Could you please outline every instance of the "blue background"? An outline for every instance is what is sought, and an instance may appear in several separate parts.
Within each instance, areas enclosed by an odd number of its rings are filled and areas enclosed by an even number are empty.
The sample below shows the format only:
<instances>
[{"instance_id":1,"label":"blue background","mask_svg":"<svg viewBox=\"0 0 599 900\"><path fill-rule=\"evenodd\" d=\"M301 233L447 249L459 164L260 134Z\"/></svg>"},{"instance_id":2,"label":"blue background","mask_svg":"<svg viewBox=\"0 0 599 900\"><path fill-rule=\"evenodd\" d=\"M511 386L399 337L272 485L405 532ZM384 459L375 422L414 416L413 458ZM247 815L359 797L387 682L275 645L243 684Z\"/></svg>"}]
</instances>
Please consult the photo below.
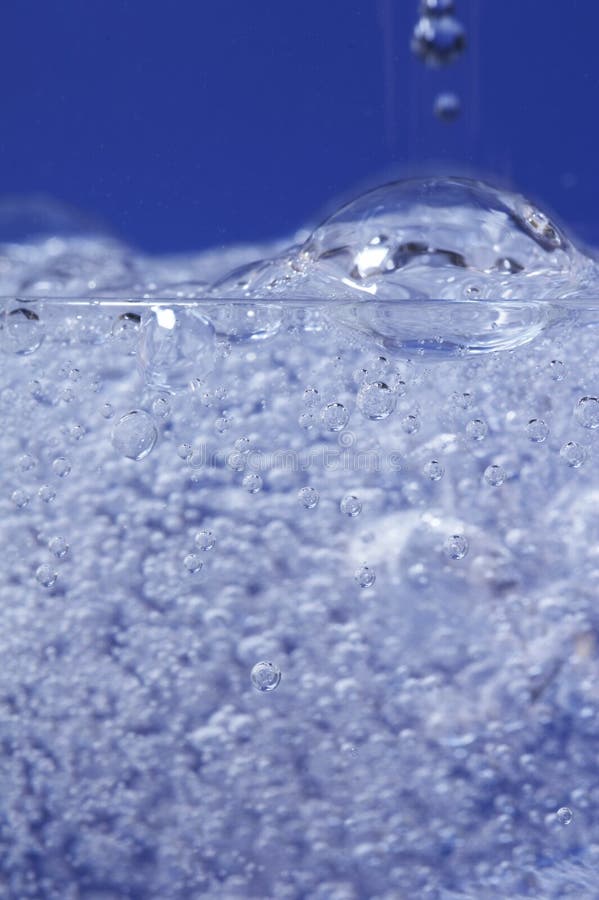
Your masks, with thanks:
<instances>
[{"instance_id":1,"label":"blue background","mask_svg":"<svg viewBox=\"0 0 599 900\"><path fill-rule=\"evenodd\" d=\"M253 0L173 0L169 3L144 0L20 0L4 5L1 74L0 192L4 194L43 192L96 215L128 239L149 250L182 250L239 240L281 236L322 213L333 202L384 178L430 170L479 173L525 191L570 224L583 239L599 244L597 123L599 4L594 0L457 0L458 12L469 28L470 46L462 61L446 69L431 72L411 57L409 46L418 0ZM460 123L450 126L437 122L430 111L437 91L458 89L466 111Z\"/></svg>"}]
</instances>

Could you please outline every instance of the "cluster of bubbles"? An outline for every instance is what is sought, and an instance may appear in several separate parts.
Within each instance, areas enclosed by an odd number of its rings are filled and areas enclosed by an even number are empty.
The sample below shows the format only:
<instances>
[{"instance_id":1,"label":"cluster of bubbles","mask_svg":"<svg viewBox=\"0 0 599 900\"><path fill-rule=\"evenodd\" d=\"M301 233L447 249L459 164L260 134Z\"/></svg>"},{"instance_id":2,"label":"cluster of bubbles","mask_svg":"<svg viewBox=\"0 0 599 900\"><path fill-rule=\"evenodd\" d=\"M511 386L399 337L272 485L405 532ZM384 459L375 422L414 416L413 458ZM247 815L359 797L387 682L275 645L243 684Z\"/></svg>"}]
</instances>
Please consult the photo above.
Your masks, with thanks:
<instances>
[{"instance_id":1,"label":"cluster of bubbles","mask_svg":"<svg viewBox=\"0 0 599 900\"><path fill-rule=\"evenodd\" d=\"M466 31L456 16L454 0L420 0L420 14L412 35L411 47L414 54L428 66L437 67L444 67L461 57L467 45ZM451 123L460 117L461 103L459 97L454 92L442 92L437 97L434 104L434 112L438 119L445 123Z\"/></svg>"},{"instance_id":2,"label":"cluster of bubbles","mask_svg":"<svg viewBox=\"0 0 599 900\"><path fill-rule=\"evenodd\" d=\"M1 807L6 850L0 870L0 894L12 900L62 900L98 896L183 900L192 897L359 900L363 897L595 897L599 798L593 753L599 718L598 516L599 406L596 366L596 266L539 210L522 198L471 182L430 180L387 185L342 208L290 247L235 249L181 259L144 259L105 239L62 238L2 247L0 331L0 510L4 541L0 575L4 786ZM453 13L453 4L429 3L424 12L432 19Z\"/></svg>"}]
</instances>

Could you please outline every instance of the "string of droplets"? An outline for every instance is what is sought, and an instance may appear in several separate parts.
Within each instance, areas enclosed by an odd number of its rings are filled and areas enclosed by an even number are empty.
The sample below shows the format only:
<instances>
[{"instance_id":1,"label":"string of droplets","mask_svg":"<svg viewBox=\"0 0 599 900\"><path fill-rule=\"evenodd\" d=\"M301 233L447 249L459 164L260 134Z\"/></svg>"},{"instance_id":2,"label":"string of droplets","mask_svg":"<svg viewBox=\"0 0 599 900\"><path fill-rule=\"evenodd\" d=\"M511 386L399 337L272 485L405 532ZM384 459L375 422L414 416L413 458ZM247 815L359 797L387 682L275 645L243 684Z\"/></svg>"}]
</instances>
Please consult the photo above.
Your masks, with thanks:
<instances>
[{"instance_id":1,"label":"string of droplets","mask_svg":"<svg viewBox=\"0 0 599 900\"><path fill-rule=\"evenodd\" d=\"M433 67L446 66L461 56L466 47L467 41L464 27L455 15L455 0L420 0L420 15L413 32L411 46L413 53L427 65ZM454 121L460 116L461 104L458 96L450 91L438 94L434 104L434 113L441 121L449 123Z\"/></svg>"}]
</instances>

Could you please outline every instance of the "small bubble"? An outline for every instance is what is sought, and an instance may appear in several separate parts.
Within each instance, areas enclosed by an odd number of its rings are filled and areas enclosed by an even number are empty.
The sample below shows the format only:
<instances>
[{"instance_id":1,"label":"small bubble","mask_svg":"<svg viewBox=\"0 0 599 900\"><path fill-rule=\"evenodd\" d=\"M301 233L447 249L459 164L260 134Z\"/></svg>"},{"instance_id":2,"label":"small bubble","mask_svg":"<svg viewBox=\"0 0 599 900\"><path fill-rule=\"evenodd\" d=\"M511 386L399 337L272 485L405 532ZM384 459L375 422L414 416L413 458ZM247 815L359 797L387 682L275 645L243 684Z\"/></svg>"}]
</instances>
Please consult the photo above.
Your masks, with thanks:
<instances>
[{"instance_id":1,"label":"small bubble","mask_svg":"<svg viewBox=\"0 0 599 900\"><path fill-rule=\"evenodd\" d=\"M55 557L62 559L66 557L69 551L69 545L63 536L55 536L48 541L48 548Z\"/></svg>"},{"instance_id":2,"label":"small bubble","mask_svg":"<svg viewBox=\"0 0 599 900\"><path fill-rule=\"evenodd\" d=\"M464 28L456 18L449 14L433 15L429 14L423 15L416 25L413 34L411 45L413 52L428 65L433 66L447 65L460 56L466 47L466 36Z\"/></svg>"},{"instance_id":3,"label":"small bubble","mask_svg":"<svg viewBox=\"0 0 599 900\"><path fill-rule=\"evenodd\" d=\"M144 459L152 450L156 443L158 435L154 422L148 413L142 410L134 410L121 417L113 429L112 442L115 450L127 458L137 461Z\"/></svg>"},{"instance_id":4,"label":"small bubble","mask_svg":"<svg viewBox=\"0 0 599 900\"><path fill-rule=\"evenodd\" d=\"M137 337L140 331L141 321L141 315L131 312L126 312L119 315L112 324L111 333L113 338L125 345L129 349L134 348L137 342Z\"/></svg>"},{"instance_id":5,"label":"small bubble","mask_svg":"<svg viewBox=\"0 0 599 900\"><path fill-rule=\"evenodd\" d=\"M471 409L474 403L474 399L471 393L467 392L460 393L456 391L452 396L452 400L455 406L461 409L466 410Z\"/></svg>"},{"instance_id":6,"label":"small bubble","mask_svg":"<svg viewBox=\"0 0 599 900\"><path fill-rule=\"evenodd\" d=\"M29 496L26 492L21 489L16 489L11 495L11 500L15 506L19 509L26 507L30 500Z\"/></svg>"},{"instance_id":7,"label":"small bubble","mask_svg":"<svg viewBox=\"0 0 599 900\"><path fill-rule=\"evenodd\" d=\"M52 466L52 470L56 476L62 478L66 477L70 474L71 470L71 465L68 459L64 457L58 457L54 459Z\"/></svg>"},{"instance_id":8,"label":"small bubble","mask_svg":"<svg viewBox=\"0 0 599 900\"><path fill-rule=\"evenodd\" d=\"M573 441L569 441L562 446L560 450L560 456L567 464L570 468L578 468L582 466L586 458L586 453L585 448Z\"/></svg>"},{"instance_id":9,"label":"small bubble","mask_svg":"<svg viewBox=\"0 0 599 900\"><path fill-rule=\"evenodd\" d=\"M308 486L301 488L298 492L298 498L301 504L307 509L313 509L318 505L320 497L319 492L312 487Z\"/></svg>"},{"instance_id":10,"label":"small bubble","mask_svg":"<svg viewBox=\"0 0 599 900\"><path fill-rule=\"evenodd\" d=\"M107 419L111 419L114 415L115 411L111 403L106 401L100 408L100 412L103 418Z\"/></svg>"},{"instance_id":11,"label":"small bubble","mask_svg":"<svg viewBox=\"0 0 599 900\"><path fill-rule=\"evenodd\" d=\"M260 692L269 692L274 690L279 686L282 675L281 671L274 663L267 661L260 661L255 664L251 671L250 676L253 687Z\"/></svg>"},{"instance_id":12,"label":"small bubble","mask_svg":"<svg viewBox=\"0 0 599 900\"><path fill-rule=\"evenodd\" d=\"M196 533L194 537L194 541L197 547L203 551L208 551L214 548L215 544L215 539L213 533L208 530L203 530Z\"/></svg>"},{"instance_id":13,"label":"small bubble","mask_svg":"<svg viewBox=\"0 0 599 900\"><path fill-rule=\"evenodd\" d=\"M313 428L316 423L316 417L314 413L310 411L307 411L300 414L298 421L301 427L307 430Z\"/></svg>"},{"instance_id":14,"label":"small bubble","mask_svg":"<svg viewBox=\"0 0 599 900\"><path fill-rule=\"evenodd\" d=\"M319 404L320 399L319 392L316 388L312 387L308 387L304 390L303 397L303 402L306 407L311 408Z\"/></svg>"},{"instance_id":15,"label":"small bubble","mask_svg":"<svg viewBox=\"0 0 599 900\"><path fill-rule=\"evenodd\" d=\"M33 470L37 465L37 460L30 454L23 454L20 458L18 463L20 471L25 472Z\"/></svg>"},{"instance_id":16,"label":"small bubble","mask_svg":"<svg viewBox=\"0 0 599 900\"><path fill-rule=\"evenodd\" d=\"M491 464L485 469L483 477L487 484L494 487L502 485L506 479L506 472L502 466L495 464Z\"/></svg>"},{"instance_id":17,"label":"small bubble","mask_svg":"<svg viewBox=\"0 0 599 900\"><path fill-rule=\"evenodd\" d=\"M183 561L184 566L190 574L194 574L198 573L203 567L203 562L199 555L195 553L191 553L186 555Z\"/></svg>"},{"instance_id":18,"label":"small bubble","mask_svg":"<svg viewBox=\"0 0 599 900\"><path fill-rule=\"evenodd\" d=\"M241 451L237 450L228 454L227 459L227 464L233 471L243 471L246 466L246 454Z\"/></svg>"},{"instance_id":19,"label":"small bubble","mask_svg":"<svg viewBox=\"0 0 599 900\"><path fill-rule=\"evenodd\" d=\"M80 424L75 423L67 427L66 432L72 441L77 442L81 440L86 435L86 430L84 426Z\"/></svg>"},{"instance_id":20,"label":"small bubble","mask_svg":"<svg viewBox=\"0 0 599 900\"><path fill-rule=\"evenodd\" d=\"M36 351L42 343L44 338L44 329L37 313L27 307L18 307L6 312L0 317L0 348L6 352L21 355L29 355Z\"/></svg>"},{"instance_id":21,"label":"small bubble","mask_svg":"<svg viewBox=\"0 0 599 900\"><path fill-rule=\"evenodd\" d=\"M444 123L450 124L458 119L461 112L461 103L459 98L456 94L447 92L439 94L435 100L434 105L434 113L437 118Z\"/></svg>"},{"instance_id":22,"label":"small bubble","mask_svg":"<svg viewBox=\"0 0 599 900\"><path fill-rule=\"evenodd\" d=\"M235 449L240 452L244 453L250 451L251 442L249 437L245 436L241 436L235 440L234 445Z\"/></svg>"},{"instance_id":23,"label":"small bubble","mask_svg":"<svg viewBox=\"0 0 599 900\"><path fill-rule=\"evenodd\" d=\"M362 504L356 495L346 495L340 502L340 509L341 513L349 517L355 518L362 512Z\"/></svg>"},{"instance_id":24,"label":"small bubble","mask_svg":"<svg viewBox=\"0 0 599 900\"><path fill-rule=\"evenodd\" d=\"M568 807L562 807L557 810L556 816L560 824L564 825L568 825L572 822L573 818L573 814L572 810Z\"/></svg>"},{"instance_id":25,"label":"small bubble","mask_svg":"<svg viewBox=\"0 0 599 900\"><path fill-rule=\"evenodd\" d=\"M221 416L215 420L214 427L216 432L220 434L224 434L230 429L231 425L231 419L226 416Z\"/></svg>"},{"instance_id":26,"label":"small bubble","mask_svg":"<svg viewBox=\"0 0 599 900\"><path fill-rule=\"evenodd\" d=\"M414 434L418 432L420 428L420 424L419 420L417 416L413 414L408 414L402 419L401 424L402 429L405 433L410 434Z\"/></svg>"},{"instance_id":27,"label":"small bubble","mask_svg":"<svg viewBox=\"0 0 599 900\"><path fill-rule=\"evenodd\" d=\"M553 359L550 364L550 372L551 376L554 381L559 382L563 381L565 377L565 365L562 361L558 359Z\"/></svg>"},{"instance_id":28,"label":"small bubble","mask_svg":"<svg viewBox=\"0 0 599 900\"><path fill-rule=\"evenodd\" d=\"M593 430L599 427L599 399L591 396L585 396L580 399L577 404L574 411L574 416L576 420L582 427Z\"/></svg>"},{"instance_id":29,"label":"small bubble","mask_svg":"<svg viewBox=\"0 0 599 900\"><path fill-rule=\"evenodd\" d=\"M394 411L396 404L396 396L389 386L384 382L377 381L363 385L358 393L357 404L363 415L370 419L375 420L385 419Z\"/></svg>"},{"instance_id":30,"label":"small bubble","mask_svg":"<svg viewBox=\"0 0 599 900\"><path fill-rule=\"evenodd\" d=\"M436 482L442 479L445 471L444 467L438 460L432 460L424 466L424 473L431 481Z\"/></svg>"},{"instance_id":31,"label":"small bubble","mask_svg":"<svg viewBox=\"0 0 599 900\"><path fill-rule=\"evenodd\" d=\"M41 564L36 570L35 577L39 584L47 588L51 587L56 583L58 576L57 572L53 570L51 566L47 564Z\"/></svg>"},{"instance_id":32,"label":"small bubble","mask_svg":"<svg viewBox=\"0 0 599 900\"><path fill-rule=\"evenodd\" d=\"M38 495L41 500L46 503L49 503L55 500L56 496L56 490L49 485L45 484L39 488Z\"/></svg>"},{"instance_id":33,"label":"small bubble","mask_svg":"<svg viewBox=\"0 0 599 900\"><path fill-rule=\"evenodd\" d=\"M256 473L249 473L242 479L242 485L248 492L253 494L258 492L262 489L263 483L262 477Z\"/></svg>"},{"instance_id":34,"label":"small bubble","mask_svg":"<svg viewBox=\"0 0 599 900\"><path fill-rule=\"evenodd\" d=\"M322 422L329 431L338 432L344 428L349 419L349 413L343 404L337 402L333 402L326 405L322 411L321 416Z\"/></svg>"},{"instance_id":35,"label":"small bubble","mask_svg":"<svg viewBox=\"0 0 599 900\"><path fill-rule=\"evenodd\" d=\"M526 430L529 440L534 443L543 443L547 438L549 433L549 429L545 421L541 419L534 418L529 420Z\"/></svg>"},{"instance_id":36,"label":"small bubble","mask_svg":"<svg viewBox=\"0 0 599 900\"><path fill-rule=\"evenodd\" d=\"M189 460L192 454L193 449L190 443L185 442L178 445L177 449L177 453L180 458L185 461Z\"/></svg>"},{"instance_id":37,"label":"small bubble","mask_svg":"<svg viewBox=\"0 0 599 900\"><path fill-rule=\"evenodd\" d=\"M454 560L461 560L467 555L469 548L469 543L467 539L464 535L454 534L447 538L444 544L444 551L447 557Z\"/></svg>"},{"instance_id":38,"label":"small bubble","mask_svg":"<svg viewBox=\"0 0 599 900\"><path fill-rule=\"evenodd\" d=\"M368 588L373 586L376 580L376 574L373 568L366 565L364 565L357 569L354 576L357 583L361 588Z\"/></svg>"},{"instance_id":39,"label":"small bubble","mask_svg":"<svg viewBox=\"0 0 599 900\"><path fill-rule=\"evenodd\" d=\"M164 419L168 417L170 413L170 405L168 400L164 397L159 397L153 400L152 407L152 412L156 417Z\"/></svg>"},{"instance_id":40,"label":"small bubble","mask_svg":"<svg viewBox=\"0 0 599 900\"><path fill-rule=\"evenodd\" d=\"M484 439L488 432L488 426L482 419L473 419L466 425L466 433L471 440L476 441L480 441Z\"/></svg>"}]
</instances>

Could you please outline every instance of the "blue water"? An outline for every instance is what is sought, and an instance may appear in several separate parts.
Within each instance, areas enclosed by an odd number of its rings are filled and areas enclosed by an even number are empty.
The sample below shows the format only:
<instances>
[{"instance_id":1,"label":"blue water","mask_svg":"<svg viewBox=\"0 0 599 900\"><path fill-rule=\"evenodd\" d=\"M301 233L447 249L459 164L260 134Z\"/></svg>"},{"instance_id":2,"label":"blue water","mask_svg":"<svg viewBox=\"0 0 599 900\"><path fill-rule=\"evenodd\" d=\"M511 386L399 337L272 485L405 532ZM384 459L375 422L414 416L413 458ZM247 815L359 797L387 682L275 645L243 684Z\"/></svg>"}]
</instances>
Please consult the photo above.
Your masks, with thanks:
<instances>
[{"instance_id":1,"label":"blue water","mask_svg":"<svg viewBox=\"0 0 599 900\"><path fill-rule=\"evenodd\" d=\"M77 229L2 245L0 504L2 518L0 720L1 895L12 900L247 898L346 900L413 898L597 897L597 585L599 408L596 368L597 265L545 213L523 198L468 181L429 180L387 185L352 202L316 228L275 244L175 257L146 257L103 235Z\"/></svg>"}]
</instances>

